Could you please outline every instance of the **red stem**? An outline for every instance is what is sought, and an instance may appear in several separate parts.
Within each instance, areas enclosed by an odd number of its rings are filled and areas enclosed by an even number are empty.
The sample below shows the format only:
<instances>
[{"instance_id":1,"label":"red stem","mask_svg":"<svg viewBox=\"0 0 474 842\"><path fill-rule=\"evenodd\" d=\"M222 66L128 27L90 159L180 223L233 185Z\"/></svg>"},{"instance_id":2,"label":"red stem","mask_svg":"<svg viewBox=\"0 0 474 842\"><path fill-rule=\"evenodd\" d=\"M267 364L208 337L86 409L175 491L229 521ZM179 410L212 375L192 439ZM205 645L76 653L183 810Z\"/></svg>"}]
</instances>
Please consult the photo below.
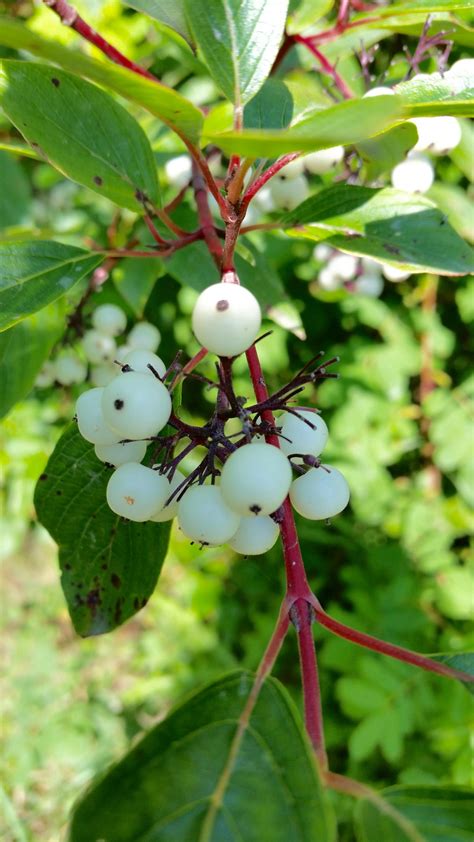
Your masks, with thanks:
<instances>
[{"instance_id":1,"label":"red stem","mask_svg":"<svg viewBox=\"0 0 474 842\"><path fill-rule=\"evenodd\" d=\"M284 167L299 156L300 152L294 152L285 155L280 158L273 164L260 176L252 183L244 195L241 202L241 207L246 208L250 201L261 188L275 175Z\"/></svg>"},{"instance_id":2,"label":"red stem","mask_svg":"<svg viewBox=\"0 0 474 842\"><path fill-rule=\"evenodd\" d=\"M115 63L128 69L165 87L153 74L130 60L108 42L96 31L86 23L86 22L70 4L65 0L43 0L46 6L49 6L60 18L63 24L72 28L85 39L96 47Z\"/></svg>"},{"instance_id":3,"label":"red stem","mask_svg":"<svg viewBox=\"0 0 474 842\"><path fill-rule=\"evenodd\" d=\"M353 93L344 80L337 71L335 67L320 51L314 44L314 40L300 35L294 35L293 37L295 42L301 44L307 48L319 62L322 71L331 77L344 98L349 99L353 98Z\"/></svg>"},{"instance_id":4,"label":"red stem","mask_svg":"<svg viewBox=\"0 0 474 842\"><path fill-rule=\"evenodd\" d=\"M439 674L449 678L471 683L474 681L474 677L468 674L427 657L399 646L385 642L365 633L356 630L334 619L325 612L320 605L313 602L314 611L318 622L335 634L345 639L376 652L381 653L431 672Z\"/></svg>"},{"instance_id":5,"label":"red stem","mask_svg":"<svg viewBox=\"0 0 474 842\"><path fill-rule=\"evenodd\" d=\"M312 625L314 617L312 608L306 600L298 599L294 604L291 610L290 615L297 632L298 645L302 680L306 730L310 738L323 771L328 769L328 763L324 740L323 719L319 678L314 640L312 632Z\"/></svg>"},{"instance_id":6,"label":"red stem","mask_svg":"<svg viewBox=\"0 0 474 842\"><path fill-rule=\"evenodd\" d=\"M148 215L145 215L144 218L146 224L156 243L163 246L167 247L171 244L160 235L151 219Z\"/></svg>"},{"instance_id":7,"label":"red stem","mask_svg":"<svg viewBox=\"0 0 474 842\"><path fill-rule=\"evenodd\" d=\"M199 220L203 237L210 253L219 270L221 269L223 249L219 237L216 232L215 224L209 206L206 185L202 174L198 170L195 162L193 165L193 185Z\"/></svg>"}]
</instances>

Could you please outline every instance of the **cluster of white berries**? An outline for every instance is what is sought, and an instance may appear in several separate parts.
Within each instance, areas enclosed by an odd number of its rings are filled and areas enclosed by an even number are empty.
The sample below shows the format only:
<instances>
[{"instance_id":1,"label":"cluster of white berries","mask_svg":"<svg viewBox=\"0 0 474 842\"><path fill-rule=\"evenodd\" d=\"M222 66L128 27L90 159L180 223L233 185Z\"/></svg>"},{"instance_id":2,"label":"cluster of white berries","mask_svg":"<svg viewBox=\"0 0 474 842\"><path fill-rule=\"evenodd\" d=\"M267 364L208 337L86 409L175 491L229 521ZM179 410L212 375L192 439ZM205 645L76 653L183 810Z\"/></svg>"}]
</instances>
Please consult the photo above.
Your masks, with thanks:
<instances>
[{"instance_id":1,"label":"cluster of white berries","mask_svg":"<svg viewBox=\"0 0 474 842\"><path fill-rule=\"evenodd\" d=\"M36 378L35 385L39 388L46 388L57 382L65 386L82 383L87 379L88 369L90 382L95 386L105 386L116 376L119 369L116 362L125 363L126 357L133 351L156 351L162 337L157 327L147 322L137 322L127 336L123 336L127 325L126 313L119 306L112 304L104 304L97 307L92 314L92 328L88 330L74 348L62 349L56 358L45 363ZM124 339L124 344L117 345L117 339L121 335Z\"/></svg>"},{"instance_id":2,"label":"cluster of white berries","mask_svg":"<svg viewBox=\"0 0 474 842\"><path fill-rule=\"evenodd\" d=\"M415 125L418 136L417 143L408 153L405 159L395 166L391 174L392 186L405 192L416 193L426 193L432 185L435 177L435 170L429 155L436 156L448 154L460 143L462 135L460 123L455 117L449 116L428 117L414 118L410 121ZM457 62L444 74L449 78L473 73L472 60L462 60ZM380 86L368 91L364 96L369 97L388 95L393 95L397 91L387 87ZM439 77L439 74L417 74L411 81L427 78Z\"/></svg>"},{"instance_id":3,"label":"cluster of white berries","mask_svg":"<svg viewBox=\"0 0 474 842\"><path fill-rule=\"evenodd\" d=\"M333 169L344 160L344 149L341 145L318 151L296 158L280 170L271 180L268 187L264 188L258 192L253 200L258 207L265 211L278 209L291 211L308 198L310 191L307 175L322 175Z\"/></svg>"},{"instance_id":4,"label":"cluster of white berries","mask_svg":"<svg viewBox=\"0 0 474 842\"><path fill-rule=\"evenodd\" d=\"M328 291L333 291L344 287L349 291L372 297L380 296L384 287L384 279L394 282L399 282L410 277L411 272L385 263L380 263L369 257L359 257L343 253L322 242L315 247L313 255L316 260L325 264L319 273L317 281L319 286Z\"/></svg>"},{"instance_id":5,"label":"cluster of white berries","mask_svg":"<svg viewBox=\"0 0 474 842\"><path fill-rule=\"evenodd\" d=\"M287 411L278 420L281 438L281 448L268 444L259 435L249 442L244 438L225 459L218 484L190 484L176 463L148 467L142 464L148 444L169 422L172 411L171 397L165 384L166 366L152 350L134 349L126 355L113 379L106 385L93 388L81 394L76 404L76 417L81 435L94 445L97 457L115 468L108 483L106 494L108 505L118 515L137 522L170 520L176 516L181 530L190 539L204 545L229 544L236 552L256 556L269 550L278 538L278 524L271 516L281 506L288 494L295 509L305 517L316 520L330 518L344 509L349 499L349 489L343 476L335 467L319 465L319 458L329 436L326 424L314 411L306 409ZM192 316L193 331L203 346L222 357L233 357L247 350L256 339L261 323L261 312L258 302L248 290L236 284L220 283L206 288L197 299ZM293 480L293 469L299 473Z\"/></svg>"}]
</instances>

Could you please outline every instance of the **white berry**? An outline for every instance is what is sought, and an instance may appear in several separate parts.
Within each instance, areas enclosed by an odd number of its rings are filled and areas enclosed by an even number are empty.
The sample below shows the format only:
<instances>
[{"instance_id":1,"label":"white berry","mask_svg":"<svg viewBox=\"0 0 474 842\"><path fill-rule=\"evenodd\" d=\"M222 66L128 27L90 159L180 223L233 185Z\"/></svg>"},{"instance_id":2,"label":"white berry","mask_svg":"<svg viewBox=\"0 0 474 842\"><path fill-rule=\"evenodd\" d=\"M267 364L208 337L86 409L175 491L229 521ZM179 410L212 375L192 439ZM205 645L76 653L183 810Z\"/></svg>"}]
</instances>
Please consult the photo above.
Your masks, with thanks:
<instances>
[{"instance_id":1,"label":"white berry","mask_svg":"<svg viewBox=\"0 0 474 842\"><path fill-rule=\"evenodd\" d=\"M102 409L102 401L104 388L93 388L81 394L76 403L75 407L79 431L83 438L92 443L97 444L113 444L117 442L117 434L110 428L105 419Z\"/></svg>"},{"instance_id":2,"label":"white berry","mask_svg":"<svg viewBox=\"0 0 474 842\"><path fill-rule=\"evenodd\" d=\"M318 275L318 283L321 288L329 291L333 291L342 287L344 282L339 276L335 274L330 265L328 265L322 268Z\"/></svg>"},{"instance_id":3,"label":"white berry","mask_svg":"<svg viewBox=\"0 0 474 842\"><path fill-rule=\"evenodd\" d=\"M221 490L223 498L232 509L242 515L259 514L269 514L275 511L283 502L288 493L292 477L290 462L280 449L270 444L253 444L242 446L232 453L223 466L221 477Z\"/></svg>"},{"instance_id":4,"label":"white berry","mask_svg":"<svg viewBox=\"0 0 474 842\"><path fill-rule=\"evenodd\" d=\"M411 272L389 264L382 264L382 272L384 277L388 280L394 282L399 282L405 280L411 276Z\"/></svg>"},{"instance_id":5,"label":"white berry","mask_svg":"<svg viewBox=\"0 0 474 842\"><path fill-rule=\"evenodd\" d=\"M342 253L338 253L329 260L327 267L331 272L334 275L344 281L349 281L355 276L358 266L358 258L353 255Z\"/></svg>"},{"instance_id":6,"label":"white berry","mask_svg":"<svg viewBox=\"0 0 474 842\"><path fill-rule=\"evenodd\" d=\"M353 288L357 293L371 297L377 298L382 294L384 286L384 282L381 276L373 274L363 274L356 278L353 284Z\"/></svg>"},{"instance_id":7,"label":"white berry","mask_svg":"<svg viewBox=\"0 0 474 842\"><path fill-rule=\"evenodd\" d=\"M238 553L245 555L259 555L265 553L273 547L278 537L279 531L278 525L267 515L242 517L240 524L233 538L229 541L229 545Z\"/></svg>"},{"instance_id":8,"label":"white berry","mask_svg":"<svg viewBox=\"0 0 474 842\"><path fill-rule=\"evenodd\" d=\"M181 155L167 161L165 164L165 172L168 182L173 186L180 189L184 187L190 182L192 175L192 165L190 157L186 155Z\"/></svg>"},{"instance_id":9,"label":"white berry","mask_svg":"<svg viewBox=\"0 0 474 842\"><path fill-rule=\"evenodd\" d=\"M65 352L60 354L54 363L55 379L63 385L71 385L76 383L80 383L85 381L87 374L87 366L75 353Z\"/></svg>"},{"instance_id":10,"label":"white berry","mask_svg":"<svg viewBox=\"0 0 474 842\"><path fill-rule=\"evenodd\" d=\"M154 513L150 519L155 522L164 522L172 519L177 515L179 504L176 494L170 502L162 507ZM185 476L178 468L173 475L171 483L169 483L167 499L181 484L185 480Z\"/></svg>"},{"instance_id":11,"label":"white berry","mask_svg":"<svg viewBox=\"0 0 474 842\"><path fill-rule=\"evenodd\" d=\"M52 385L56 378L56 371L54 362L50 361L46 361L38 373L35 380L34 385L38 388L46 388Z\"/></svg>"},{"instance_id":12,"label":"white berry","mask_svg":"<svg viewBox=\"0 0 474 842\"><path fill-rule=\"evenodd\" d=\"M112 362L116 355L116 343L113 337L104 334L94 329L86 332L82 340L82 345L84 353L89 362L93 364L98 364L106 362Z\"/></svg>"},{"instance_id":13,"label":"white berry","mask_svg":"<svg viewBox=\"0 0 474 842\"><path fill-rule=\"evenodd\" d=\"M116 467L129 462L140 463L144 457L146 452L147 446L146 442L139 441L134 442L107 444L96 444L94 449L97 457L100 461L105 462Z\"/></svg>"},{"instance_id":14,"label":"white berry","mask_svg":"<svg viewBox=\"0 0 474 842\"><path fill-rule=\"evenodd\" d=\"M148 374L155 376L149 367L151 365L160 377L163 377L166 371L166 365L159 356L152 352L137 348L130 351L125 357L121 357L121 363L130 367L133 371Z\"/></svg>"},{"instance_id":15,"label":"white berry","mask_svg":"<svg viewBox=\"0 0 474 842\"><path fill-rule=\"evenodd\" d=\"M194 307L192 317L192 329L198 341L211 352L221 356L236 356L249 348L256 338L261 324L261 312L259 303L251 292L238 284L226 283L219 283L208 287L199 295Z\"/></svg>"},{"instance_id":16,"label":"white berry","mask_svg":"<svg viewBox=\"0 0 474 842\"><path fill-rule=\"evenodd\" d=\"M167 478L148 467L135 463L129 462L118 467L112 475L108 483L106 492L107 502L109 506L116 514L134 521L141 522L149 520L153 513L164 504L169 492L169 484Z\"/></svg>"},{"instance_id":17,"label":"white berry","mask_svg":"<svg viewBox=\"0 0 474 842\"><path fill-rule=\"evenodd\" d=\"M300 175L294 178L286 179L275 177L270 181L270 187L272 198L276 207L288 211L292 210L309 197L309 188L308 183L304 175Z\"/></svg>"},{"instance_id":18,"label":"white berry","mask_svg":"<svg viewBox=\"0 0 474 842\"><path fill-rule=\"evenodd\" d=\"M450 69L446 71L445 76L461 76L470 77L474 76L474 58L464 58L466 59L461 59L455 62Z\"/></svg>"},{"instance_id":19,"label":"white berry","mask_svg":"<svg viewBox=\"0 0 474 842\"><path fill-rule=\"evenodd\" d=\"M304 157L304 163L305 167L311 174L320 175L324 174L329 171L342 162L344 155L344 148L340 146L333 147L317 151L309 154Z\"/></svg>"},{"instance_id":20,"label":"white berry","mask_svg":"<svg viewBox=\"0 0 474 842\"><path fill-rule=\"evenodd\" d=\"M164 427L170 417L171 409L171 399L167 389L159 380L146 374L135 372L119 374L104 390L102 401L102 408L106 421L120 438L129 439L141 439L155 435Z\"/></svg>"},{"instance_id":21,"label":"white berry","mask_svg":"<svg viewBox=\"0 0 474 842\"><path fill-rule=\"evenodd\" d=\"M418 135L418 140L413 149L417 152L428 151L436 155L440 155L445 154L455 148L460 142L462 135L461 125L455 117L449 116L428 117L416 118L411 121L416 127Z\"/></svg>"},{"instance_id":22,"label":"white berry","mask_svg":"<svg viewBox=\"0 0 474 842\"><path fill-rule=\"evenodd\" d=\"M222 497L219 487L208 485L198 485L187 489L178 506L178 522L181 529L186 536L199 543L211 545L220 545L230 540L238 529L240 522L240 517L232 510L228 506Z\"/></svg>"},{"instance_id":23,"label":"white berry","mask_svg":"<svg viewBox=\"0 0 474 842\"><path fill-rule=\"evenodd\" d=\"M386 95L394 95L395 93L392 89L387 87L381 86L377 86L372 89L367 91L362 98L368 98Z\"/></svg>"},{"instance_id":24,"label":"white berry","mask_svg":"<svg viewBox=\"0 0 474 842\"><path fill-rule=\"evenodd\" d=\"M257 192L252 200L252 205L255 204L261 211L266 212L272 212L275 208L275 204L272 195L271 190L269 185L266 185Z\"/></svg>"},{"instance_id":25,"label":"white berry","mask_svg":"<svg viewBox=\"0 0 474 842\"><path fill-rule=\"evenodd\" d=\"M97 387L108 385L120 372L119 366L114 363L105 363L91 367L90 378L92 385Z\"/></svg>"},{"instance_id":26,"label":"white berry","mask_svg":"<svg viewBox=\"0 0 474 842\"><path fill-rule=\"evenodd\" d=\"M290 489L290 500L297 512L306 518L313 520L327 519L338 514L347 506L350 496L350 491L346 480L340 471L329 465L325 465L318 468L313 468L293 482Z\"/></svg>"},{"instance_id":27,"label":"white berry","mask_svg":"<svg viewBox=\"0 0 474 842\"><path fill-rule=\"evenodd\" d=\"M286 165L279 171L278 176L282 179L287 179L291 180L296 178L304 173L304 162L301 157L295 159Z\"/></svg>"},{"instance_id":28,"label":"white berry","mask_svg":"<svg viewBox=\"0 0 474 842\"><path fill-rule=\"evenodd\" d=\"M161 333L155 325L147 322L138 322L132 329L128 335L127 340L128 344L134 348L142 349L147 351L156 352L161 340Z\"/></svg>"},{"instance_id":29,"label":"white berry","mask_svg":"<svg viewBox=\"0 0 474 842\"><path fill-rule=\"evenodd\" d=\"M434 180L434 169L429 159L421 155L416 154L409 157L400 163L392 170L391 179L394 188L411 193L426 193L431 186Z\"/></svg>"},{"instance_id":30,"label":"white berry","mask_svg":"<svg viewBox=\"0 0 474 842\"><path fill-rule=\"evenodd\" d=\"M313 252L313 256L317 261L324 262L328 260L331 256L334 250L327 243L321 242L315 248Z\"/></svg>"},{"instance_id":31,"label":"white berry","mask_svg":"<svg viewBox=\"0 0 474 842\"><path fill-rule=\"evenodd\" d=\"M295 453L309 455L316 457L320 455L326 445L329 433L326 423L317 413L303 409L297 409L298 416L285 412L278 421L281 428L280 447L283 453L288 456ZM302 458L297 457L293 461L297 463L302 463ZM307 420L314 428L310 427L303 418Z\"/></svg>"},{"instance_id":32,"label":"white berry","mask_svg":"<svg viewBox=\"0 0 474 842\"><path fill-rule=\"evenodd\" d=\"M92 315L92 326L101 333L111 336L116 336L125 331L127 323L126 315L122 309L116 305L112 304L103 304L96 308Z\"/></svg>"}]
</instances>

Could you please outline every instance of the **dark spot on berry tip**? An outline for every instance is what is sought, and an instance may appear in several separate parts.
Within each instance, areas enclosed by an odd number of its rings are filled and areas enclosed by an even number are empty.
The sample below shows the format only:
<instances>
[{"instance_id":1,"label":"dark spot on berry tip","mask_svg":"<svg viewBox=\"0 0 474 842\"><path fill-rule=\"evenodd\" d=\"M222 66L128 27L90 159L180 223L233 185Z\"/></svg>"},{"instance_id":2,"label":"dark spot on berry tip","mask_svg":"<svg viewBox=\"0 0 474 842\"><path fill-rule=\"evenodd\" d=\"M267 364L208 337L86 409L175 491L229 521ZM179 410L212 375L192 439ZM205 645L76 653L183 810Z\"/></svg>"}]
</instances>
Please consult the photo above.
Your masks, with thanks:
<instances>
[{"instance_id":1,"label":"dark spot on berry tip","mask_svg":"<svg viewBox=\"0 0 474 842\"><path fill-rule=\"evenodd\" d=\"M46 473L44 473L40 475L39 479L40 481L44 481L48 478Z\"/></svg>"},{"instance_id":2,"label":"dark spot on berry tip","mask_svg":"<svg viewBox=\"0 0 474 842\"><path fill-rule=\"evenodd\" d=\"M58 78L54 77L52 77L51 80L52 83L57 89L60 85L60 81Z\"/></svg>"},{"instance_id":3,"label":"dark spot on berry tip","mask_svg":"<svg viewBox=\"0 0 474 842\"><path fill-rule=\"evenodd\" d=\"M249 507L250 511L256 515L260 514L261 508L258 504L255 504Z\"/></svg>"},{"instance_id":4,"label":"dark spot on berry tip","mask_svg":"<svg viewBox=\"0 0 474 842\"><path fill-rule=\"evenodd\" d=\"M98 176L94 176L93 180L94 182L97 186L101 186L103 184L103 180L100 176L96 175Z\"/></svg>"},{"instance_id":5,"label":"dark spot on berry tip","mask_svg":"<svg viewBox=\"0 0 474 842\"><path fill-rule=\"evenodd\" d=\"M222 299L223 300L219 300L216 304L216 310L220 312L226 311L229 307L229 303L228 300Z\"/></svg>"},{"instance_id":6,"label":"dark spot on berry tip","mask_svg":"<svg viewBox=\"0 0 474 842\"><path fill-rule=\"evenodd\" d=\"M120 399L116 399L114 402L114 405L115 409L120 410L122 409L124 405L124 401Z\"/></svg>"},{"instance_id":7,"label":"dark spot on berry tip","mask_svg":"<svg viewBox=\"0 0 474 842\"><path fill-rule=\"evenodd\" d=\"M120 577L116 574L112 572L110 579L113 586L117 589L121 588L121 581Z\"/></svg>"}]
</instances>

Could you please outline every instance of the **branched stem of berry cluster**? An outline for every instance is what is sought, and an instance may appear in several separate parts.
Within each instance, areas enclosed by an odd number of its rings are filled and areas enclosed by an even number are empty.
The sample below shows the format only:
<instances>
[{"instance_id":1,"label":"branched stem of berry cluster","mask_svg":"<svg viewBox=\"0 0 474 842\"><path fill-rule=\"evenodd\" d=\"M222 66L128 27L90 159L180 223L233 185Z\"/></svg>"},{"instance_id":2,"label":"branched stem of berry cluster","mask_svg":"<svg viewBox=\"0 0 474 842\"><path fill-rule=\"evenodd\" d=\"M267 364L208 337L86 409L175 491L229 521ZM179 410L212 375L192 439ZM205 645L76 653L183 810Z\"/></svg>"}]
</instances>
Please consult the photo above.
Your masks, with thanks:
<instances>
[{"instance_id":1,"label":"branched stem of berry cluster","mask_svg":"<svg viewBox=\"0 0 474 842\"><path fill-rule=\"evenodd\" d=\"M285 565L287 587L276 626L256 674L255 683L242 714L232 747L236 752L264 680L272 669L291 623L297 634L302 680L306 729L315 751L323 778L329 786L357 797L377 798L375 793L354 781L329 772L325 748L320 689L312 626L315 621L333 633L353 643L443 676L470 682L473 677L425 656L385 642L346 626L326 613L308 583L292 508L288 497L274 518L279 522ZM165 240L158 232L151 218L146 198L142 196L146 214L145 220L156 243L156 252L134 252L128 249L106 252L109 258L130 255L168 254L199 239L204 240L224 283L240 283L234 265L234 251L249 202L271 177L297 156L298 152L283 156L255 179L241 198L243 178L249 164L235 156L231 158L226 182L227 196L222 195L201 151L183 137L193 160L193 186L200 226L196 232L185 232L173 223L168 214L174 203L164 213L151 209L176 236L175 240ZM246 410L233 393L231 385L231 360L221 359L218 371L218 397L215 418L223 424L226 401L231 409L228 417L253 412L259 416L259 431L264 432L267 442L278 447L279 439L273 409L287 408L286 401L306 383L332 376L325 371L332 359L309 375L306 366L287 387L271 396L267 389L256 346L245 352L257 403ZM358 11L377 8L355 0L341 0L335 26L309 37L287 35L275 62L275 68L295 42L305 45L317 59L323 72L331 76L343 97L348 98L352 93L333 65L319 51L318 46L336 38L343 32L376 18L360 18L352 22L348 18L351 7ZM158 84L162 84L153 74L129 60L87 24L66 0L43 0L63 21L119 65ZM204 428L191 428L174 415L170 423L180 432L190 438L190 448L204 441L211 428L212 421ZM172 379L170 389L174 389L183 377L190 376L208 352L203 347ZM215 226L208 204L209 192L217 201L226 230ZM227 446L218 444L213 450L221 461L225 459ZM201 465L190 479L202 480L206 473ZM170 436L170 448L176 437ZM214 474L212 463L208 473Z\"/></svg>"}]
</instances>

